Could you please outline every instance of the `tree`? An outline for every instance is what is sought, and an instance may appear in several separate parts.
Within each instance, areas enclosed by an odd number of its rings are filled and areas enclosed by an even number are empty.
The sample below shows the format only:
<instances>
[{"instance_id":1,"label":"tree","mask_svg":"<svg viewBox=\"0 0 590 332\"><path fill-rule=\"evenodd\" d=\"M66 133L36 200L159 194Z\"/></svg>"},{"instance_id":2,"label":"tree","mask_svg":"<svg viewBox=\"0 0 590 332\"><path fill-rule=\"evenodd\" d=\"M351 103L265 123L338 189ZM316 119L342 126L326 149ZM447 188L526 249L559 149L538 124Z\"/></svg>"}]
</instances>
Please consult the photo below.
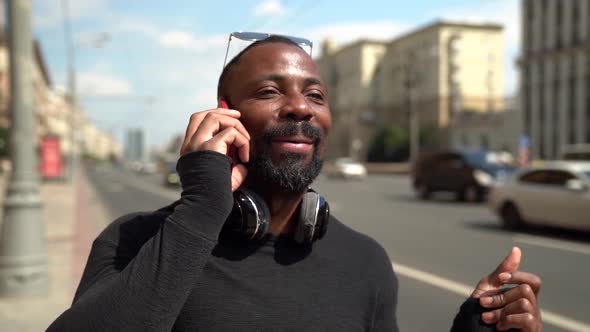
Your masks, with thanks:
<instances>
[{"instance_id":1,"label":"tree","mask_svg":"<svg viewBox=\"0 0 590 332\"><path fill-rule=\"evenodd\" d=\"M378 130L371 143L368 154L368 161L373 162L385 162L402 161L408 159L409 149L409 137L407 129L394 125L389 125Z\"/></svg>"}]
</instances>

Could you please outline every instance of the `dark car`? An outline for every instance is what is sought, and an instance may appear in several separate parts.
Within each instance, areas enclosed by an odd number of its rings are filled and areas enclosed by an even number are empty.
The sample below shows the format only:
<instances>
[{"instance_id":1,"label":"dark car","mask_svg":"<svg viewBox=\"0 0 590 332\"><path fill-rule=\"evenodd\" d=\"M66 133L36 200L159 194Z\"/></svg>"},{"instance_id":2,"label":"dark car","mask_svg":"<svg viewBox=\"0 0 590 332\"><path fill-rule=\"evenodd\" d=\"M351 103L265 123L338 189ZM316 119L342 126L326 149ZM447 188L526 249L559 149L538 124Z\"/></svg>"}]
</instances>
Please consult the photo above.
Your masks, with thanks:
<instances>
[{"instance_id":1,"label":"dark car","mask_svg":"<svg viewBox=\"0 0 590 332\"><path fill-rule=\"evenodd\" d=\"M515 167L511 166L512 159L509 154L500 152L474 151L449 151L441 152L422 154L414 164L413 171L413 186L419 198L428 200L433 192L454 192L458 201L484 201L489 188L495 181L513 171Z\"/></svg>"}]
</instances>

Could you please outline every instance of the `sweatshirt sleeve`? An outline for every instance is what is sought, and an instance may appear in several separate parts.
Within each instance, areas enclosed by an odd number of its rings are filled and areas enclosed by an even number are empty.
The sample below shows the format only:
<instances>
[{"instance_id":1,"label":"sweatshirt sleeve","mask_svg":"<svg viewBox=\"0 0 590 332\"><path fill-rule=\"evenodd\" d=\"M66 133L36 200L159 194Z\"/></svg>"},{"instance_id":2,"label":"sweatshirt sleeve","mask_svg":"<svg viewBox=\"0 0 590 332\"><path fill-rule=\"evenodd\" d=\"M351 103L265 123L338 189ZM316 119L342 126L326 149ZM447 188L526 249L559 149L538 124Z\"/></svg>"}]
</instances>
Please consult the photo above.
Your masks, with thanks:
<instances>
[{"instance_id":1,"label":"sweatshirt sleeve","mask_svg":"<svg viewBox=\"0 0 590 332\"><path fill-rule=\"evenodd\" d=\"M450 332L493 332L497 331L494 325L485 324L481 319L481 314L489 310L487 310L480 305L478 299L469 297L462 305L453 322ZM517 331L512 329L508 331Z\"/></svg>"},{"instance_id":2,"label":"sweatshirt sleeve","mask_svg":"<svg viewBox=\"0 0 590 332\"><path fill-rule=\"evenodd\" d=\"M72 306L56 319L46 331L171 331L177 317L200 275L216 243L223 224L230 213L233 203L230 173L231 161L227 156L214 152L202 151L188 154L179 159L177 168L183 187L180 202L163 222L156 224L156 229L139 244L135 243L121 233L121 239L117 241L99 238L95 240L80 284ZM141 228L141 216L137 215L124 224L134 223ZM139 245L135 252L127 249Z\"/></svg>"}]
</instances>

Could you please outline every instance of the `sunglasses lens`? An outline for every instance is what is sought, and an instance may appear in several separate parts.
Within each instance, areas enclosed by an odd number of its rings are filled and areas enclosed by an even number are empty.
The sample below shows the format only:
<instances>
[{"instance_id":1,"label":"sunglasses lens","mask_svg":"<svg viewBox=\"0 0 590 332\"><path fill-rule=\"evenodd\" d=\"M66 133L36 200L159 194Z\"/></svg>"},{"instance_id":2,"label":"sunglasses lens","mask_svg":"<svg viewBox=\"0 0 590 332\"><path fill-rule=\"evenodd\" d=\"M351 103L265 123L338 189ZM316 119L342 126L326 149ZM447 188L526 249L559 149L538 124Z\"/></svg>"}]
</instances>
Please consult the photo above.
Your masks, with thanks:
<instances>
[{"instance_id":1,"label":"sunglasses lens","mask_svg":"<svg viewBox=\"0 0 590 332\"><path fill-rule=\"evenodd\" d=\"M232 33L232 36L238 39L244 40L247 41L256 41L268 38L269 34L264 33L250 32L234 32L236 33Z\"/></svg>"}]
</instances>

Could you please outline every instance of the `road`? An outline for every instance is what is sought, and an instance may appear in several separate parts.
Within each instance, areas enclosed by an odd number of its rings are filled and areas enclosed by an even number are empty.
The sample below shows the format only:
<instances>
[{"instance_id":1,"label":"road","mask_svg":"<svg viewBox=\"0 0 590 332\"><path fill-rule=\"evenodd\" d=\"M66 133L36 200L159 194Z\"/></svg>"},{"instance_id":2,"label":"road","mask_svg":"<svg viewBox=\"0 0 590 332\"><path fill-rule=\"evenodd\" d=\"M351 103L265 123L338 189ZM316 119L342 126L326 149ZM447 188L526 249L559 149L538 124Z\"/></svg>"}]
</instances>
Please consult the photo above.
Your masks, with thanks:
<instances>
[{"instance_id":1,"label":"road","mask_svg":"<svg viewBox=\"0 0 590 332\"><path fill-rule=\"evenodd\" d=\"M553 230L538 230L525 233L516 233L503 230L495 217L484 204L455 203L450 197L440 196L426 202L416 200L410 191L409 178L402 176L374 176L362 181L331 180L321 177L313 186L330 201L332 213L349 226L376 239L387 250L400 281L398 320L402 331L444 331L449 329L453 318L463 300L481 277L495 268L512 246L517 245L523 250L522 270L532 271L542 277L543 283L540 301L544 313L545 331L590 331L590 286L590 239L585 235ZM113 168L88 169L89 177L113 218L134 211L147 211L164 206L179 197L179 190L161 187L161 177L157 175L136 174Z\"/></svg>"}]
</instances>

